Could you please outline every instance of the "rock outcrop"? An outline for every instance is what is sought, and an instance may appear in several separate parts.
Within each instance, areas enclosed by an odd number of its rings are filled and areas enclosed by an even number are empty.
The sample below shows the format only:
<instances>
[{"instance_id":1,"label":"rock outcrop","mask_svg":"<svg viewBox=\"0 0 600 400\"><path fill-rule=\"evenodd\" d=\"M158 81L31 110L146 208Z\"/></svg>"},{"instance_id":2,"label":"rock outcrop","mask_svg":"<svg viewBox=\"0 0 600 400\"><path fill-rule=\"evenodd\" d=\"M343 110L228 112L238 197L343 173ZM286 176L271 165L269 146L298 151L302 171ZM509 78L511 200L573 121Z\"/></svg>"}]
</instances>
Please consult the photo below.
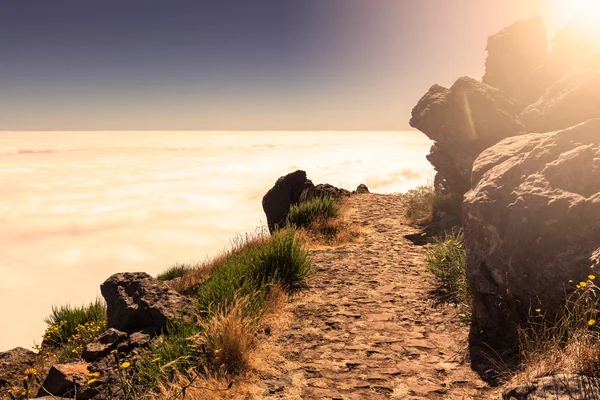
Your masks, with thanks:
<instances>
[{"instance_id":1,"label":"rock outcrop","mask_svg":"<svg viewBox=\"0 0 600 400\"><path fill-rule=\"evenodd\" d=\"M531 132L544 132L567 128L592 118L600 118L600 51L586 57L563 78L551 85L540 98L524 110L521 116Z\"/></svg>"},{"instance_id":2,"label":"rock outcrop","mask_svg":"<svg viewBox=\"0 0 600 400\"><path fill-rule=\"evenodd\" d=\"M355 191L352 192L355 194L364 194L371 193L366 185L361 183L361 184L358 185Z\"/></svg>"},{"instance_id":3,"label":"rock outcrop","mask_svg":"<svg viewBox=\"0 0 600 400\"><path fill-rule=\"evenodd\" d=\"M31 351L21 347L19 347L0 353L0 397L5 393L7 393L15 388L23 389L23 379L24 371L28 368L34 367L34 364L37 354Z\"/></svg>"},{"instance_id":4,"label":"rock outcrop","mask_svg":"<svg viewBox=\"0 0 600 400\"><path fill-rule=\"evenodd\" d=\"M562 131L540 134L530 134L507 139L484 151L475 161L473 169L473 189L467 193L463 204L465 239L467 253L468 275L474 298L473 311L477 319L498 323L496 300L509 290L516 303L516 308L525 314L531 308L551 308L563 301L568 281L585 281L600 250L600 119L595 119Z\"/></svg>"},{"instance_id":5,"label":"rock outcrop","mask_svg":"<svg viewBox=\"0 0 600 400\"><path fill-rule=\"evenodd\" d=\"M536 100L550 83L551 77L540 73L539 67L547 62L549 51L546 30L541 18L537 17L532 19L519 21L488 38L487 47L488 56L485 63L486 69L482 81L489 85L500 89L521 103L528 104Z\"/></svg>"},{"instance_id":6,"label":"rock outcrop","mask_svg":"<svg viewBox=\"0 0 600 400\"><path fill-rule=\"evenodd\" d=\"M149 332L158 333L165 330L169 322L179 321L184 315L193 313L193 306L189 299L173 290L169 286L142 272L135 273L120 273L110 276L101 286L101 292L107 303L107 327L129 332L145 330Z\"/></svg>"},{"instance_id":7,"label":"rock outcrop","mask_svg":"<svg viewBox=\"0 0 600 400\"><path fill-rule=\"evenodd\" d=\"M314 186L312 182L307 179L306 172L301 170L297 170L278 179L275 184L264 196L262 200L262 206L267 218L268 227L271 232L284 225L289 211L290 207L298 202L304 190Z\"/></svg>"},{"instance_id":8,"label":"rock outcrop","mask_svg":"<svg viewBox=\"0 0 600 400\"><path fill-rule=\"evenodd\" d=\"M262 200L262 206L267 218L268 229L271 233L279 227L284 226L291 206L303 202L316 198L326 198L324 197L338 198L352 194L348 190L342 189L329 184L321 184L315 185L308 179L305 171L297 170L278 179L275 184L264 196Z\"/></svg>"},{"instance_id":9,"label":"rock outcrop","mask_svg":"<svg viewBox=\"0 0 600 400\"><path fill-rule=\"evenodd\" d=\"M449 89L436 85L432 86L413 109L410 125L418 129L435 142L428 159L437 171L435 181L436 189L456 203L459 210L463 194L470 186L470 177L473 162L480 152L504 138L524 133L525 127L518 115L523 107L500 90L468 77L459 78Z\"/></svg>"}]
</instances>

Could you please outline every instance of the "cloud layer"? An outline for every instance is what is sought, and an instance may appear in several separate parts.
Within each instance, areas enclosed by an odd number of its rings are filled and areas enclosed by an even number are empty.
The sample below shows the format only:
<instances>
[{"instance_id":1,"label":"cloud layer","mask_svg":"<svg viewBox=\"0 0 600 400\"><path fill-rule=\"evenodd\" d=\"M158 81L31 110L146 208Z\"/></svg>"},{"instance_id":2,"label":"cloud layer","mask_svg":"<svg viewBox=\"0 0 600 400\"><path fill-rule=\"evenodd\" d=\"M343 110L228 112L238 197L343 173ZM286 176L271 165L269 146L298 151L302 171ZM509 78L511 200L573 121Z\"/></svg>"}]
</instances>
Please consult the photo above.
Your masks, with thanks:
<instances>
[{"instance_id":1,"label":"cloud layer","mask_svg":"<svg viewBox=\"0 0 600 400\"><path fill-rule=\"evenodd\" d=\"M6 132L0 134L0 263L0 311L5 322L0 325L0 351L16 346L28 347L41 338L44 328L43 318L49 314L52 305L71 303L76 305L91 301L99 295L99 285L112 273L124 271L143 271L156 274L175 262L201 261L227 247L236 234L254 231L266 223L260 200L279 176L298 168L305 169L315 184L325 182L351 189L364 182L375 192L401 192L430 179L432 171L425 158L431 143L419 133L351 133L293 132L279 133L107 132Z\"/></svg>"}]
</instances>

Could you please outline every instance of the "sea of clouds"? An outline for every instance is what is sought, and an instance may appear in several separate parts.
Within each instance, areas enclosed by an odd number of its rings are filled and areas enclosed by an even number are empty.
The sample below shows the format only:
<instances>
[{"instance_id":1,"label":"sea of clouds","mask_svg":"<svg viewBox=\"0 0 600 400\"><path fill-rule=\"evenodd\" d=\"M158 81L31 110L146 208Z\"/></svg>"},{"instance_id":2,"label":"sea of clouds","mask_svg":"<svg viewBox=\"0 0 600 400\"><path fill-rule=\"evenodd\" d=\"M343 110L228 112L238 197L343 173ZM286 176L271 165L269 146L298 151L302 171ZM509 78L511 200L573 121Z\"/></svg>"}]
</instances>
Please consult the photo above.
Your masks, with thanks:
<instances>
[{"instance_id":1,"label":"sea of clouds","mask_svg":"<svg viewBox=\"0 0 600 400\"><path fill-rule=\"evenodd\" d=\"M30 347L41 339L45 326L43 319L50 313L52 305L89 303L99 295L99 285L114 272L145 271L154 275L176 262L202 261L227 247L235 235L256 231L266 224L260 200L278 177L303 168L314 183L328 183L351 190L363 182L373 191L383 193L402 192L432 179L433 172L425 157L432 142L418 132L80 132L0 132L0 294L0 351L17 346Z\"/></svg>"}]
</instances>

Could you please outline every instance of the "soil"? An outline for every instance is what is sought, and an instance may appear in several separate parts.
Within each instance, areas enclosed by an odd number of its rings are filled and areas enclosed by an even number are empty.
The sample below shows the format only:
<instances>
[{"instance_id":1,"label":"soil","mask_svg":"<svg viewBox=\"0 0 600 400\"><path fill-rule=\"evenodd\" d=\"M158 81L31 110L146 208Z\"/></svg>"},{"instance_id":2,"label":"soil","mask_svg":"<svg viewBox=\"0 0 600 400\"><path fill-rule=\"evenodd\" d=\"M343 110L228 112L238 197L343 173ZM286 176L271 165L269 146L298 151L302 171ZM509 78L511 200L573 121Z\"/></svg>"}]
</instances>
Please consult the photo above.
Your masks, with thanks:
<instances>
[{"instance_id":1,"label":"soil","mask_svg":"<svg viewBox=\"0 0 600 400\"><path fill-rule=\"evenodd\" d=\"M279 329L273 329L262 357L263 368L252 392L262 398L338 399L490 399L496 393L471 370L467 354L468 328L456 307L439 305L430 293L435 286L433 278L426 270L424 260L427 247L415 244L404 236L419 237L421 232L404 218L403 196L399 195L360 194L349 197L345 219L362 228L363 234L360 241L331 247L323 247L312 250L316 272L309 278L309 288L291 299L280 316Z\"/></svg>"}]
</instances>

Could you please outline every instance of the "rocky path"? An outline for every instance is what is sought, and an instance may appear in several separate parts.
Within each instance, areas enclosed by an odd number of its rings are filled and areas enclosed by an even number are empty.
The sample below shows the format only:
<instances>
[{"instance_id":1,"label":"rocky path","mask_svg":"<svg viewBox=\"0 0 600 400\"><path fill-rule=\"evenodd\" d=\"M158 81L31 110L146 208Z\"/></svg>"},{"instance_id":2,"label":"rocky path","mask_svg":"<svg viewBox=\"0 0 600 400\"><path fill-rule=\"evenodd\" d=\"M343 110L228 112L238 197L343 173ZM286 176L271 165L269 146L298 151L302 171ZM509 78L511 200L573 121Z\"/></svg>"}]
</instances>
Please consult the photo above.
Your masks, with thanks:
<instances>
[{"instance_id":1,"label":"rocky path","mask_svg":"<svg viewBox=\"0 0 600 400\"><path fill-rule=\"evenodd\" d=\"M342 399L489 399L495 393L473 373L465 361L467 329L459 320L454 308L435 307L428 294L432 284L423 262L425 249L408 241L403 235L419 232L407 224L403 216L403 204L400 196L369 194L350 197L348 219L363 228L365 233L362 242L314 250L313 255L317 270L310 280L310 288L287 305L288 324L272 336L266 361L269 372L262 374L255 393L264 398Z\"/></svg>"}]
</instances>

